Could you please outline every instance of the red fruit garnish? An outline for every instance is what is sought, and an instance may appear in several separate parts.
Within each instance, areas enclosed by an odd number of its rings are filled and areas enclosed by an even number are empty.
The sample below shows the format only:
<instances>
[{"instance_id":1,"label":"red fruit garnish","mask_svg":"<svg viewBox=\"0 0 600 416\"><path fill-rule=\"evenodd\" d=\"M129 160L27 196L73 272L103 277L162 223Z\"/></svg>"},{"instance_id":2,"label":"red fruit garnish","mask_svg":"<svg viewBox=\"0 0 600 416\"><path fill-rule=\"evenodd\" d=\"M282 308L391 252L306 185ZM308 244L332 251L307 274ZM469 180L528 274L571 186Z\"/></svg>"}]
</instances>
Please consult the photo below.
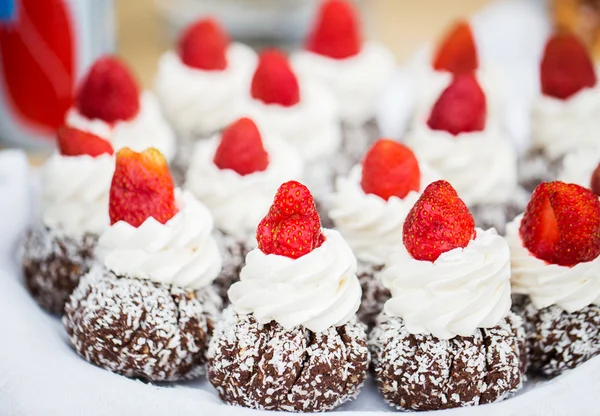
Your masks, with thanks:
<instances>
[{"instance_id":1,"label":"red fruit garnish","mask_svg":"<svg viewBox=\"0 0 600 416\"><path fill-rule=\"evenodd\" d=\"M116 166L111 185L109 197L109 210L111 225L122 220L135 227L139 227L147 218L152 217L164 224L177 213L174 192L174 184L166 161L163 155L154 148L147 149L143 152L139 153L127 148L123 148L116 153Z\"/></svg>"},{"instance_id":2,"label":"red fruit garnish","mask_svg":"<svg viewBox=\"0 0 600 416\"><path fill-rule=\"evenodd\" d=\"M272 205L268 213L259 224L256 237L258 242L258 247L266 254L276 254L296 259L310 252L321 245L326 240L322 233L320 219L315 206L314 200L309 190L299 182L290 181L283 184L277 192Z\"/></svg>"},{"instance_id":3,"label":"red fruit garnish","mask_svg":"<svg viewBox=\"0 0 600 416\"><path fill-rule=\"evenodd\" d=\"M547 262L564 266L572 266L579 263L594 260L600 253L600 201L597 196L589 190L578 185L556 181L540 184L534 191L532 197L526 208L519 230L524 246L538 258Z\"/></svg>"},{"instance_id":4,"label":"red fruit garnish","mask_svg":"<svg viewBox=\"0 0 600 416\"><path fill-rule=\"evenodd\" d=\"M413 258L420 260L434 261L443 253L459 247L464 248L475 236L475 222L465 203L460 199L455 190L447 181L441 180L429 184L416 203L410 211L403 226L403 241L406 248Z\"/></svg>"},{"instance_id":5,"label":"red fruit garnish","mask_svg":"<svg viewBox=\"0 0 600 416\"><path fill-rule=\"evenodd\" d=\"M93 64L80 86L76 98L76 106L80 113L90 119L100 119L108 123L112 123L121 120L128 120L134 117L139 111L139 89L135 79L127 67L114 56L106 56L99 59Z\"/></svg>"},{"instance_id":6,"label":"red fruit garnish","mask_svg":"<svg viewBox=\"0 0 600 416\"><path fill-rule=\"evenodd\" d=\"M94 157L104 154L108 154L112 155L114 152L112 145L107 141L100 137L94 134L67 126L63 126L58 129L57 136L57 142L60 153L64 156L73 156L88 155Z\"/></svg>"},{"instance_id":7,"label":"red fruit garnish","mask_svg":"<svg viewBox=\"0 0 600 416\"><path fill-rule=\"evenodd\" d=\"M379 139L371 148L367 153L362 164L362 175L361 186L364 192L374 194L386 200L393 196L403 198L411 191L418 191L420 187L420 179L421 175L417 159L411 149L402 144L392 140L386 139Z\"/></svg>"},{"instance_id":8,"label":"red fruit garnish","mask_svg":"<svg viewBox=\"0 0 600 416\"><path fill-rule=\"evenodd\" d=\"M5 94L9 107L2 111L11 111L30 127L41 130L50 137L64 121L65 114L72 103L76 64L75 46L73 41L74 23L69 15L69 4L62 0L19 0L15 6L15 19L0 21L0 65L3 69L0 73L0 77L4 76L4 81L0 82L6 89ZM14 2L2 2L9 5Z\"/></svg>"},{"instance_id":9,"label":"red fruit garnish","mask_svg":"<svg viewBox=\"0 0 600 416\"><path fill-rule=\"evenodd\" d=\"M270 49L262 52L259 58L259 63L252 79L251 92L252 97L262 101L267 104L277 104L288 107L297 104L300 99L299 84L296 76L290 66L286 56L276 49Z\"/></svg>"},{"instance_id":10,"label":"red fruit garnish","mask_svg":"<svg viewBox=\"0 0 600 416\"><path fill-rule=\"evenodd\" d=\"M361 51L362 39L358 14L353 5L346 1L340 0L327 0L322 3L317 16L306 43L306 49L315 53L337 59L344 59L356 55Z\"/></svg>"},{"instance_id":11,"label":"red fruit garnish","mask_svg":"<svg viewBox=\"0 0 600 416\"><path fill-rule=\"evenodd\" d=\"M191 67L206 70L224 70L227 66L226 52L230 41L226 33L216 20L209 18L205 18L197 21L189 26L183 33L178 42L178 53L183 63Z\"/></svg>"},{"instance_id":12,"label":"red fruit garnish","mask_svg":"<svg viewBox=\"0 0 600 416\"><path fill-rule=\"evenodd\" d=\"M467 21L459 21L446 35L440 44L436 52L433 64L434 69L440 71L447 71L456 74L472 72L478 68L478 59L476 47L473 34L470 26Z\"/></svg>"},{"instance_id":13,"label":"red fruit garnish","mask_svg":"<svg viewBox=\"0 0 600 416\"><path fill-rule=\"evenodd\" d=\"M220 169L231 169L241 175L247 175L259 171L263 171L268 167L269 161L269 156L264 147L259 130L254 122L248 118L241 118L229 126L223 131L220 143L215 153L213 161Z\"/></svg>"},{"instance_id":14,"label":"red fruit garnish","mask_svg":"<svg viewBox=\"0 0 600 416\"><path fill-rule=\"evenodd\" d=\"M560 99L566 99L586 87L593 87L597 81L594 65L586 48L575 35L567 33L561 33L553 36L549 39L546 45L540 69L541 83L541 87L543 94Z\"/></svg>"},{"instance_id":15,"label":"red fruit garnish","mask_svg":"<svg viewBox=\"0 0 600 416\"><path fill-rule=\"evenodd\" d=\"M482 131L485 127L487 111L486 102L486 98L473 73L463 74L455 75L451 83L442 93L433 107L427 123L430 128L434 130L443 130L455 135L462 133L478 131Z\"/></svg>"},{"instance_id":16,"label":"red fruit garnish","mask_svg":"<svg viewBox=\"0 0 600 416\"><path fill-rule=\"evenodd\" d=\"M591 178L590 188L592 192L593 192L597 195L600 196L600 164L599 164L594 171Z\"/></svg>"}]
</instances>

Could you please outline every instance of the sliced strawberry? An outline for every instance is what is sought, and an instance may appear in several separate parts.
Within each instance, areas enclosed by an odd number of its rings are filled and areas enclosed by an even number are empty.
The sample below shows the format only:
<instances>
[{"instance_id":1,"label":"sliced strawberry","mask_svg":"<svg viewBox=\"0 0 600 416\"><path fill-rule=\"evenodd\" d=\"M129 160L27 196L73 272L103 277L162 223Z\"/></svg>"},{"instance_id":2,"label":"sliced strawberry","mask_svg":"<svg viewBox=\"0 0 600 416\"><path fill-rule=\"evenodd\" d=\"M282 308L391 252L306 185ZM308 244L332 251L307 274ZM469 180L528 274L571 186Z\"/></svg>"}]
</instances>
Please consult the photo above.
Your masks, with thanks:
<instances>
[{"instance_id":1,"label":"sliced strawberry","mask_svg":"<svg viewBox=\"0 0 600 416\"><path fill-rule=\"evenodd\" d=\"M124 221L135 227L139 227L145 220L151 217L164 224L177 213L174 192L174 184L165 158L157 149L150 148L140 153L135 152L125 147L116 153L116 166L111 185L109 197L109 212L112 225L119 221Z\"/></svg>"},{"instance_id":2,"label":"sliced strawberry","mask_svg":"<svg viewBox=\"0 0 600 416\"><path fill-rule=\"evenodd\" d=\"M412 150L400 143L389 139L379 139L371 148L367 153L362 165L362 175L361 186L364 192L374 194L386 200L393 196L400 198L404 198L410 191L418 191L420 187L420 180L421 176L418 162Z\"/></svg>"},{"instance_id":3,"label":"sliced strawberry","mask_svg":"<svg viewBox=\"0 0 600 416\"><path fill-rule=\"evenodd\" d=\"M519 230L524 246L538 258L547 262L564 266L572 266L579 263L594 260L600 253L600 201L596 195L587 189L578 185L556 181L541 184L535 189L530 201L527 206Z\"/></svg>"},{"instance_id":4,"label":"sliced strawberry","mask_svg":"<svg viewBox=\"0 0 600 416\"><path fill-rule=\"evenodd\" d=\"M471 27L467 21L460 20L456 24L440 43L435 55L433 62L434 69L440 71L447 71L456 74L467 73L475 71L478 67L478 60L477 51L474 38Z\"/></svg>"},{"instance_id":5,"label":"sliced strawberry","mask_svg":"<svg viewBox=\"0 0 600 416\"><path fill-rule=\"evenodd\" d=\"M299 102L300 98L299 84L295 73L293 72L285 55L276 49L269 49L261 53L258 65L252 80L251 90L251 94L254 99L260 100L267 104L278 104L287 107L293 106Z\"/></svg>"},{"instance_id":6,"label":"sliced strawberry","mask_svg":"<svg viewBox=\"0 0 600 416\"><path fill-rule=\"evenodd\" d=\"M257 235L258 247L266 254L274 254L286 256L292 258L298 258L310 252L321 245L325 240L321 227L320 219L316 209L313 197L305 186L295 181L290 181L283 184L277 192L272 206L257 228Z\"/></svg>"},{"instance_id":7,"label":"sliced strawberry","mask_svg":"<svg viewBox=\"0 0 600 416\"><path fill-rule=\"evenodd\" d=\"M106 56L96 60L79 87L76 99L76 105L80 113L89 119L100 119L108 123L112 123L122 120L130 120L139 112L139 99L140 91L135 79L127 67L114 56Z\"/></svg>"},{"instance_id":8,"label":"sliced strawberry","mask_svg":"<svg viewBox=\"0 0 600 416\"><path fill-rule=\"evenodd\" d=\"M315 53L336 59L345 59L356 55L360 52L362 44L362 37L360 29L360 24L357 11L350 2L341 0L327 0L322 3L316 19L306 42L306 49Z\"/></svg>"},{"instance_id":9,"label":"sliced strawberry","mask_svg":"<svg viewBox=\"0 0 600 416\"><path fill-rule=\"evenodd\" d=\"M428 120L428 126L434 130L443 130L455 135L464 133L484 130L487 116L486 98L473 73L455 75L451 83L442 93L434 105Z\"/></svg>"},{"instance_id":10,"label":"sliced strawberry","mask_svg":"<svg viewBox=\"0 0 600 416\"><path fill-rule=\"evenodd\" d=\"M268 166L269 162L269 156L263 145L262 139L259 131L255 123L250 118L241 118L233 123L224 130L221 137L221 141L216 151L213 161L220 169L231 169L241 175L245 175L260 171L264 171Z\"/></svg>"},{"instance_id":11,"label":"sliced strawberry","mask_svg":"<svg viewBox=\"0 0 600 416\"><path fill-rule=\"evenodd\" d=\"M543 94L560 99L566 99L583 89L596 85L597 79L593 63L588 52L583 44L575 35L566 33L561 33L553 36L547 42L540 68L541 86Z\"/></svg>"},{"instance_id":12,"label":"sliced strawberry","mask_svg":"<svg viewBox=\"0 0 600 416\"><path fill-rule=\"evenodd\" d=\"M475 222L465 203L461 200L454 189L447 181L441 180L429 184L408 214L403 227L403 242L409 253L417 260L435 261L441 254L459 247L465 248L475 236Z\"/></svg>"},{"instance_id":13,"label":"sliced strawberry","mask_svg":"<svg viewBox=\"0 0 600 416\"><path fill-rule=\"evenodd\" d=\"M88 155L94 157L104 154L108 154L112 155L114 152L112 145L107 141L100 137L94 134L67 126L63 126L58 129L57 142L60 153L64 156L73 156Z\"/></svg>"},{"instance_id":14,"label":"sliced strawberry","mask_svg":"<svg viewBox=\"0 0 600 416\"><path fill-rule=\"evenodd\" d=\"M591 178L590 188L596 195L600 196L600 164L599 164L594 171Z\"/></svg>"},{"instance_id":15,"label":"sliced strawberry","mask_svg":"<svg viewBox=\"0 0 600 416\"><path fill-rule=\"evenodd\" d=\"M227 66L227 59L226 54L230 41L226 33L216 20L209 18L205 18L197 21L190 25L183 33L178 42L178 53L183 63L191 67L206 70L224 70Z\"/></svg>"}]
</instances>

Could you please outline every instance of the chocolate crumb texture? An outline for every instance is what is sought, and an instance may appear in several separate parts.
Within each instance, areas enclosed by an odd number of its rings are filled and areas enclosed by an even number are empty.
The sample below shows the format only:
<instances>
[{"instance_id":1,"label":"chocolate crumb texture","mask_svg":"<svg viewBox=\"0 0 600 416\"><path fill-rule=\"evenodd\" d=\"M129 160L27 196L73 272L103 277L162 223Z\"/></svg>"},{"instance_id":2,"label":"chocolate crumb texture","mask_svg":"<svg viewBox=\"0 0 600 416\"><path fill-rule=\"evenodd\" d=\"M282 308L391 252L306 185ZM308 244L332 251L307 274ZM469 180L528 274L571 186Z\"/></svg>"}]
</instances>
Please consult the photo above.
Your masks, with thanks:
<instances>
[{"instance_id":1,"label":"chocolate crumb texture","mask_svg":"<svg viewBox=\"0 0 600 416\"><path fill-rule=\"evenodd\" d=\"M556 180L563 164L563 158L552 160L540 149L532 149L519 158L518 163L518 168L519 182L527 191L532 192L540 183L552 181Z\"/></svg>"},{"instance_id":2,"label":"chocolate crumb texture","mask_svg":"<svg viewBox=\"0 0 600 416\"><path fill-rule=\"evenodd\" d=\"M221 298L222 298L224 306L229 304L227 292L233 283L239 281L240 272L245 263L245 258L247 254L251 249L249 241L241 240L219 229L215 229L213 233L223 260L221 272L217 278L213 282L214 287Z\"/></svg>"},{"instance_id":3,"label":"chocolate crumb texture","mask_svg":"<svg viewBox=\"0 0 600 416\"><path fill-rule=\"evenodd\" d=\"M24 242L21 259L24 278L27 289L40 306L49 312L58 315L62 314L66 301L77 285L81 277L97 262L94 252L98 239L98 235L87 233L78 238L68 236L58 230L51 229L39 223L27 231Z\"/></svg>"},{"instance_id":4,"label":"chocolate crumb texture","mask_svg":"<svg viewBox=\"0 0 600 416\"><path fill-rule=\"evenodd\" d=\"M376 265L369 263L358 261L357 276L361 284L362 292L361 304L357 314L360 321L366 324L369 329L373 327L376 319L383 309L384 304L391 296L390 291L386 288L378 277L378 273L383 269L383 265Z\"/></svg>"},{"instance_id":5,"label":"chocolate crumb texture","mask_svg":"<svg viewBox=\"0 0 600 416\"><path fill-rule=\"evenodd\" d=\"M314 333L300 326L286 330L274 321L264 325L259 324L252 315L238 315L231 306L224 311L222 320L217 325L208 350L208 379L217 390L222 400L229 404L264 410L278 410L298 412L320 412L333 409L348 401L356 398L365 379L369 361L369 354L366 342L365 326L354 319L343 326L330 328L320 333Z\"/></svg>"},{"instance_id":6,"label":"chocolate crumb texture","mask_svg":"<svg viewBox=\"0 0 600 416\"><path fill-rule=\"evenodd\" d=\"M400 410L411 411L421 411L445 409L491 403L506 399L523 385L526 354L525 335L520 316L511 313L494 328L477 330L473 336L465 337L458 336L448 340L441 340L428 334L412 334L407 331L402 319L382 313L369 337L369 345L372 355L372 367L378 389L387 403Z\"/></svg>"},{"instance_id":7,"label":"chocolate crumb texture","mask_svg":"<svg viewBox=\"0 0 600 416\"><path fill-rule=\"evenodd\" d=\"M88 361L107 370L130 377L150 381L173 381L195 378L204 373L205 355L214 322L218 319L221 300L212 287L194 291L166 284L160 284L147 280L119 277L100 267L95 267L84 276L66 304L63 321L70 340L77 353Z\"/></svg>"},{"instance_id":8,"label":"chocolate crumb texture","mask_svg":"<svg viewBox=\"0 0 600 416\"><path fill-rule=\"evenodd\" d=\"M518 215L524 211L530 199L531 193L520 187L512 194L510 199L502 203L494 204L475 204L469 208L476 222L476 226L485 230L493 227L501 235L505 235L505 230L506 224L510 222Z\"/></svg>"}]
</instances>

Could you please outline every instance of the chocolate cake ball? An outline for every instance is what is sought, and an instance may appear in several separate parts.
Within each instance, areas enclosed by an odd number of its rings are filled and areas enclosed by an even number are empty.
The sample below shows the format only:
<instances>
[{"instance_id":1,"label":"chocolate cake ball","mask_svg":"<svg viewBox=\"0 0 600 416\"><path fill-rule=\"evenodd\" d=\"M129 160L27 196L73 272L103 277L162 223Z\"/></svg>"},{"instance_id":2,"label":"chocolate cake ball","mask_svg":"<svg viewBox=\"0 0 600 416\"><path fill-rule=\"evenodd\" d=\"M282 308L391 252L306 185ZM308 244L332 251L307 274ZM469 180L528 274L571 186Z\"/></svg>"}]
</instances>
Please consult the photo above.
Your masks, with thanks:
<instances>
[{"instance_id":1,"label":"chocolate cake ball","mask_svg":"<svg viewBox=\"0 0 600 416\"><path fill-rule=\"evenodd\" d=\"M556 160L550 160L541 149L532 149L518 159L518 168L519 182L527 191L532 192L540 183L552 181L556 180L563 163L563 157Z\"/></svg>"},{"instance_id":2,"label":"chocolate cake ball","mask_svg":"<svg viewBox=\"0 0 600 416\"><path fill-rule=\"evenodd\" d=\"M527 359L525 337L520 317L511 313L496 327L489 329L478 329L472 337L462 337L458 336L448 340L441 340L430 335L415 335L408 332L402 319L382 313L378 318L377 324L370 335L369 344L373 358L372 365L377 385L386 402L400 410L417 411L436 410L490 403L504 399L522 386Z\"/></svg>"},{"instance_id":3,"label":"chocolate cake ball","mask_svg":"<svg viewBox=\"0 0 600 416\"><path fill-rule=\"evenodd\" d=\"M520 300L513 305L513 310L523 317L528 345L530 370L546 377L556 377L566 370L574 368L595 356L600 354L600 306L591 305L572 313L568 313L558 306L554 305L538 310L532 303L528 296L520 296Z\"/></svg>"},{"instance_id":4,"label":"chocolate cake ball","mask_svg":"<svg viewBox=\"0 0 600 416\"><path fill-rule=\"evenodd\" d=\"M332 409L356 397L365 379L369 361L364 325L354 320L340 327L333 327L319 333L314 333L300 326L287 331L274 321L264 325L259 324L252 315L238 315L231 306L223 312L223 320L218 323L209 347L208 358L208 379L217 390L222 400L229 404L265 410L278 410L302 412L320 412Z\"/></svg>"},{"instance_id":5,"label":"chocolate cake ball","mask_svg":"<svg viewBox=\"0 0 600 416\"><path fill-rule=\"evenodd\" d=\"M506 224L513 220L516 216L523 212L529 201L531 194L523 188L519 187L512 196L511 199L502 204L478 204L470 207L470 210L475 220L477 227L484 229L495 228L500 235L504 235Z\"/></svg>"},{"instance_id":6,"label":"chocolate cake ball","mask_svg":"<svg viewBox=\"0 0 600 416\"><path fill-rule=\"evenodd\" d=\"M360 321L366 324L368 328L372 328L377 317L381 312L385 303L391 296L390 292L377 277L377 273L382 270L383 266L379 265L375 265L359 261L358 263L357 276L361 284L362 292L361 304L357 314Z\"/></svg>"},{"instance_id":7,"label":"chocolate cake ball","mask_svg":"<svg viewBox=\"0 0 600 416\"><path fill-rule=\"evenodd\" d=\"M22 255L22 266L26 287L41 307L54 314L62 314L66 301L77 285L81 276L88 272L90 268L96 261L94 250L98 239L98 235L87 233L79 238L73 238L39 224L28 230L25 238Z\"/></svg>"},{"instance_id":8,"label":"chocolate cake ball","mask_svg":"<svg viewBox=\"0 0 600 416\"><path fill-rule=\"evenodd\" d=\"M85 275L65 306L64 324L71 342L78 354L95 365L126 376L151 381L173 381L193 378L202 375L208 341L222 301L211 287L201 290L193 291L174 286L130 278L120 278L98 265Z\"/></svg>"},{"instance_id":9,"label":"chocolate cake ball","mask_svg":"<svg viewBox=\"0 0 600 416\"><path fill-rule=\"evenodd\" d=\"M213 233L223 260L222 269L218 277L214 280L213 284L217 292L222 299L224 305L230 304L227 293L231 285L239 280L239 273L244 264L246 255L251 249L247 243L238 239L231 235L215 228Z\"/></svg>"},{"instance_id":10,"label":"chocolate cake ball","mask_svg":"<svg viewBox=\"0 0 600 416\"><path fill-rule=\"evenodd\" d=\"M337 171L338 174L343 175L348 174L351 168L358 163L360 163L368 150L371 146L380 136L380 131L376 120L373 119L360 126L351 125L347 123L342 123L342 149L339 154L340 160Z\"/></svg>"}]
</instances>

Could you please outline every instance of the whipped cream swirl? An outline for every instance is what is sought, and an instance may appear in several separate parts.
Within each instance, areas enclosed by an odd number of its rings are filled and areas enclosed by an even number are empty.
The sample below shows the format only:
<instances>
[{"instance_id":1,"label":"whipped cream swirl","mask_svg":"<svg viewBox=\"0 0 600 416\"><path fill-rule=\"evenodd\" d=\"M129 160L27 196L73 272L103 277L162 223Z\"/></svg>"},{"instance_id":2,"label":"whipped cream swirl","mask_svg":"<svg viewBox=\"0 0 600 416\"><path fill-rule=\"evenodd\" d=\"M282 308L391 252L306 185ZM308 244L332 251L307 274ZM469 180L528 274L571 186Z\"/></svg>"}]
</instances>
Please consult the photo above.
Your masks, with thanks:
<instances>
[{"instance_id":1,"label":"whipped cream swirl","mask_svg":"<svg viewBox=\"0 0 600 416\"><path fill-rule=\"evenodd\" d=\"M288 330L300 324L313 332L321 332L330 327L343 325L351 319L359 308L361 297L361 287L356 275L357 263L352 251L337 231L324 229L326 240L320 247L297 259L271 254L265 254L257 247L246 256L246 264L240 273L240 282L234 283L229 290L228 295L236 311L241 314L253 313L258 322L264 324L274 320Z\"/></svg>"},{"instance_id":2,"label":"whipped cream swirl","mask_svg":"<svg viewBox=\"0 0 600 416\"><path fill-rule=\"evenodd\" d=\"M357 55L344 59L335 59L305 50L295 53L291 59L292 65L300 76L320 83L323 87L331 90L335 97L340 110L340 115L343 121L355 125L360 125L374 118L380 97L391 77L395 68L395 59L388 49L379 44L367 41Z\"/></svg>"},{"instance_id":3,"label":"whipped cream swirl","mask_svg":"<svg viewBox=\"0 0 600 416\"><path fill-rule=\"evenodd\" d=\"M600 122L597 115L600 111L600 82L592 88L585 88L565 100L555 98L544 95L540 95L533 105L532 110L532 119L531 124L533 145L542 149L552 159L556 159L572 151L585 147L599 148L597 133L600 126Z\"/></svg>"},{"instance_id":4,"label":"whipped cream swirl","mask_svg":"<svg viewBox=\"0 0 600 416\"><path fill-rule=\"evenodd\" d=\"M126 277L151 280L155 282L196 289L209 285L221 271L222 261L217 244L212 236L213 224L211 215L207 208L195 199L191 193L176 189L176 200L179 211L163 225L151 216L137 228L122 220L112 225L100 236L98 251L99 257L106 267L117 275Z\"/></svg>"},{"instance_id":5,"label":"whipped cream swirl","mask_svg":"<svg viewBox=\"0 0 600 416\"><path fill-rule=\"evenodd\" d=\"M121 121L111 124L99 119L90 119L84 116L74 107L69 110L66 117L66 124L75 128L93 133L110 141L116 152L123 147L128 147L135 151L140 152L151 147L155 147L170 161L174 157L176 149L175 134L161 113L156 97L150 91L144 91L140 97L140 109L137 115L131 120Z\"/></svg>"},{"instance_id":6,"label":"whipped cream swirl","mask_svg":"<svg viewBox=\"0 0 600 416\"><path fill-rule=\"evenodd\" d=\"M109 224L108 206L109 192L115 164L113 155L104 154L96 157L86 155L76 156L65 156L55 153L44 164L42 175L42 221L49 228L62 229L68 236L79 237L86 233L100 234Z\"/></svg>"},{"instance_id":7,"label":"whipped cream swirl","mask_svg":"<svg viewBox=\"0 0 600 416\"><path fill-rule=\"evenodd\" d=\"M396 253L389 260L381 276L383 284L391 291L392 298L385 303L384 310L386 314L402 318L409 332L413 334L429 333L440 339L450 339L456 336L471 336L477 328L490 328L495 326L508 314L511 305L510 264L510 255L507 243L492 229L486 230L476 229L477 235L465 248L456 248L440 255L435 262L415 260L404 248Z\"/></svg>"},{"instance_id":8,"label":"whipped cream swirl","mask_svg":"<svg viewBox=\"0 0 600 416\"><path fill-rule=\"evenodd\" d=\"M208 140L197 143L195 149L188 172L186 186L191 192L211 210L217 227L239 239L248 240L255 244L255 236L256 228L261 220L267 213L279 186L289 180L301 180L303 167L301 160L295 149L278 138L262 135L265 148L269 155L269 164L266 170L246 175L241 175L230 169L221 169L214 164L213 159L220 142L220 134Z\"/></svg>"},{"instance_id":9,"label":"whipped cream swirl","mask_svg":"<svg viewBox=\"0 0 600 416\"><path fill-rule=\"evenodd\" d=\"M249 47L239 43L231 43L226 52L228 65L224 70L210 71L189 67L183 63L175 51L167 51L160 57L155 84L155 90L165 115L178 132L182 134L194 134L205 136L220 130L238 117L243 111L244 93L250 89L250 82L257 60L256 53Z\"/></svg>"},{"instance_id":10,"label":"whipped cream swirl","mask_svg":"<svg viewBox=\"0 0 600 416\"><path fill-rule=\"evenodd\" d=\"M266 135L279 136L297 149L303 159L307 161L314 161L334 155L341 145L342 136L340 124L337 119L338 115L336 103L330 93L315 83L300 81L300 100L295 106L287 107L276 104L266 104L259 100L250 99L247 108L250 117L256 120L259 125L263 126Z\"/></svg>"},{"instance_id":11,"label":"whipped cream swirl","mask_svg":"<svg viewBox=\"0 0 600 416\"><path fill-rule=\"evenodd\" d=\"M589 189L591 186L591 180L593 173L600 163L600 147L594 149L590 148L586 149L581 149L577 151L567 154L563 160L561 171L559 175L558 180L568 183L574 183Z\"/></svg>"},{"instance_id":12,"label":"whipped cream swirl","mask_svg":"<svg viewBox=\"0 0 600 416\"><path fill-rule=\"evenodd\" d=\"M520 226L523 215L520 215L507 225L506 239L510 247L512 275L512 285L514 293L529 295L532 302L536 308L540 309L556 304L570 314L592 304L600 305L600 256L591 261L579 263L571 267L548 263L534 256L523 244L519 231Z\"/></svg>"},{"instance_id":13,"label":"whipped cream swirl","mask_svg":"<svg viewBox=\"0 0 600 416\"><path fill-rule=\"evenodd\" d=\"M415 152L419 158L451 183L465 203L470 206L477 204L494 203L501 203L509 199L517 189L517 153L509 139L501 134L499 130L491 127L479 132L462 133L455 136L445 131L430 129L424 121L418 125L407 138L407 143Z\"/></svg>"},{"instance_id":14,"label":"whipped cream swirl","mask_svg":"<svg viewBox=\"0 0 600 416\"><path fill-rule=\"evenodd\" d=\"M340 231L358 259L362 261L378 265L384 264L389 255L398 251L403 247L403 224L408 213L415 203L426 186L439 178L425 164L419 163L421 174L421 186L419 192L411 191L402 199L394 196L390 197L387 201L377 195L365 193L360 184L362 176L362 165L355 165L347 177L337 177L337 190L333 195L329 214L335 225L336 229Z\"/></svg>"}]
</instances>

